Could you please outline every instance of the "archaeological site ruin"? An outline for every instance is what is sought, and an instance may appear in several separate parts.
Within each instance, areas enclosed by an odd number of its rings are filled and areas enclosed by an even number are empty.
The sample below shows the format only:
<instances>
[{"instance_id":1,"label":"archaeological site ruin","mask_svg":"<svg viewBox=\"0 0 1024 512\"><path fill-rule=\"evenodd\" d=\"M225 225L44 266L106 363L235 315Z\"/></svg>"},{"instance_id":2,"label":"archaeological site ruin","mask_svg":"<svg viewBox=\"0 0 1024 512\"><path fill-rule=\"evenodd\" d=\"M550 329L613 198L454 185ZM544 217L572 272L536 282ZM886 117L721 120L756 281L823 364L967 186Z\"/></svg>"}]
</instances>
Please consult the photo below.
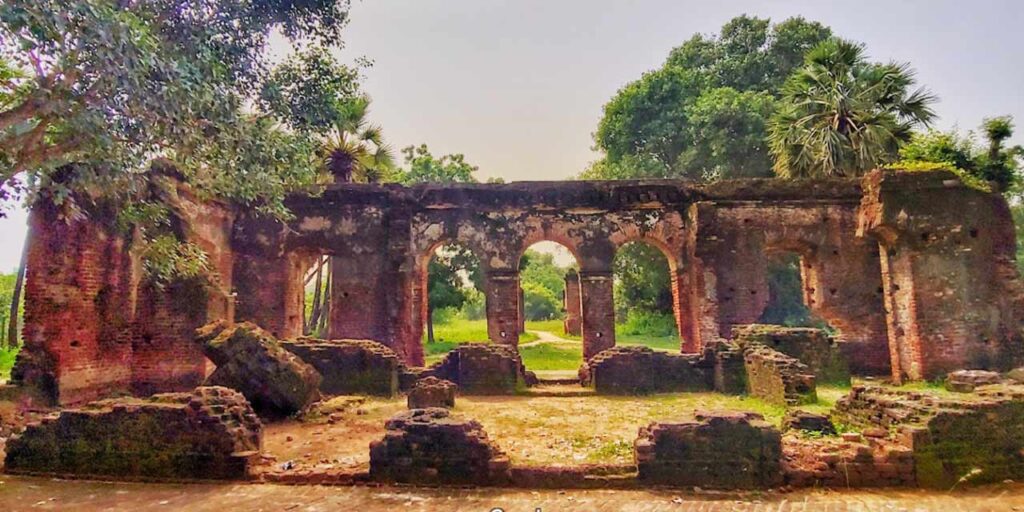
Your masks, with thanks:
<instances>
[{"instance_id":1,"label":"archaeological site ruin","mask_svg":"<svg viewBox=\"0 0 1024 512\"><path fill-rule=\"evenodd\" d=\"M536 182L400 186L339 183L289 197L290 221L275 220L235 205L210 201L157 167L178 238L203 248L213 270L203 277L157 285L147 280L129 234L114 229L111 214L98 203L85 218L65 220L43 202L31 212L23 347L3 396L34 417L6 442L6 472L141 479L246 479L300 483L358 484L362 482L587 487L665 485L721 488L907 486L948 487L978 469L977 483L1024 477L1024 372L1010 371L1023 364L1024 288L1016 271L1014 225L1004 197L966 185L950 172L873 171L862 179L736 180L699 184L676 180ZM500 403L627 396L641 402L652 393L700 393L785 413L784 420L745 410L683 410L636 425L615 463L528 464L482 414L481 395ZM583 338L579 380L548 382L522 363L518 349L522 318L519 264L523 251L538 241L554 241L569 249L580 267L567 276L565 329ZM620 246L639 241L651 244L667 257L680 347L672 352L616 345L612 260ZM460 346L432 365L425 365L423 334L427 307L427 264L437 248L454 242L471 250L482 263L488 340ZM756 325L769 300L768 260L783 253L799 258L804 302L830 329ZM310 266L329 257L331 300L325 340L303 336L304 290ZM354 463L344 467L288 454L294 444L326 443L332 429L373 418L370 440L337 434L334 443L350 444ZM951 391L900 386L948 378ZM833 406L820 408L823 386L843 390ZM306 421L327 432L314 442Z\"/></svg>"}]
</instances>

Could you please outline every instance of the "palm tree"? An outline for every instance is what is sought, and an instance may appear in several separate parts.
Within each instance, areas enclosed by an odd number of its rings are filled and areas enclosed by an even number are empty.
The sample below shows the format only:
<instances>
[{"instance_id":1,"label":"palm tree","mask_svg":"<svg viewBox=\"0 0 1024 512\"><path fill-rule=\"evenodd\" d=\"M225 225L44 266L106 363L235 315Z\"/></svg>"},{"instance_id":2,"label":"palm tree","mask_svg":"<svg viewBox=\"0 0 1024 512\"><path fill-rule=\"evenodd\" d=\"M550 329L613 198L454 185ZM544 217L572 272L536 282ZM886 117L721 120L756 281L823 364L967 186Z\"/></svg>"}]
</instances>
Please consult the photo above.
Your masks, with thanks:
<instances>
[{"instance_id":1,"label":"palm tree","mask_svg":"<svg viewBox=\"0 0 1024 512\"><path fill-rule=\"evenodd\" d=\"M354 182L376 183L387 177L395 169L392 148L383 142L381 130L378 126L369 125L366 121L370 100L367 96L361 96L343 105L341 114L324 146L325 159L324 166L334 178L335 182Z\"/></svg>"},{"instance_id":2,"label":"palm tree","mask_svg":"<svg viewBox=\"0 0 1024 512\"><path fill-rule=\"evenodd\" d=\"M862 45L839 39L831 39L819 44L807 54L804 65L787 80L782 89L781 105L770 121L768 138L776 175L786 178L817 176L856 176L897 159L899 147L910 139L913 127L927 124L936 116L930 106L936 98L923 88L910 91L915 82L914 73L906 64L876 64L867 62Z\"/></svg>"}]
</instances>

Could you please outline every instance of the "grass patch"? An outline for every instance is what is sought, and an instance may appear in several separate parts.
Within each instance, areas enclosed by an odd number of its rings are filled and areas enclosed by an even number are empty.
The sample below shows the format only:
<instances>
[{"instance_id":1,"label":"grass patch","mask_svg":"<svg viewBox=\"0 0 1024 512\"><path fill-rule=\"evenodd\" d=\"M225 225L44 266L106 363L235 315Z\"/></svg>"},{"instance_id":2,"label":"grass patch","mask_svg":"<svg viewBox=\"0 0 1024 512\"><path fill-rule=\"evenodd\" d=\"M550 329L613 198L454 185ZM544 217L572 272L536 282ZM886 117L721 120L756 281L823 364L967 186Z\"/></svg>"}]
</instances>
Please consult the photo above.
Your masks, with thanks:
<instances>
[{"instance_id":1,"label":"grass patch","mask_svg":"<svg viewBox=\"0 0 1024 512\"><path fill-rule=\"evenodd\" d=\"M523 362L527 369L535 371L568 370L577 370L582 362L582 345L576 345L564 343L545 343L521 348L520 353Z\"/></svg>"},{"instance_id":2,"label":"grass patch","mask_svg":"<svg viewBox=\"0 0 1024 512\"><path fill-rule=\"evenodd\" d=\"M645 346L657 350L673 352L680 352L681 348L681 343L677 335L660 336L629 334L620 334L616 333L616 345L629 346Z\"/></svg>"},{"instance_id":3,"label":"grass patch","mask_svg":"<svg viewBox=\"0 0 1024 512\"><path fill-rule=\"evenodd\" d=\"M0 380L5 382L9 380L11 370L14 364L17 353L20 351L20 347L14 347L12 348L6 348L0 349Z\"/></svg>"},{"instance_id":4,"label":"grass patch","mask_svg":"<svg viewBox=\"0 0 1024 512\"><path fill-rule=\"evenodd\" d=\"M425 363L429 365L442 359L446 353L463 343L489 343L486 320L476 320L454 319L443 324L434 324L435 343L428 343L424 333L424 344ZM535 341L537 336L528 332L520 334L520 343Z\"/></svg>"},{"instance_id":5,"label":"grass patch","mask_svg":"<svg viewBox=\"0 0 1024 512\"><path fill-rule=\"evenodd\" d=\"M557 319L556 320L534 321L526 321L526 331L540 331L549 332L555 335L566 339L575 340L582 340L581 336L567 334L564 329L564 325L563 320Z\"/></svg>"}]
</instances>

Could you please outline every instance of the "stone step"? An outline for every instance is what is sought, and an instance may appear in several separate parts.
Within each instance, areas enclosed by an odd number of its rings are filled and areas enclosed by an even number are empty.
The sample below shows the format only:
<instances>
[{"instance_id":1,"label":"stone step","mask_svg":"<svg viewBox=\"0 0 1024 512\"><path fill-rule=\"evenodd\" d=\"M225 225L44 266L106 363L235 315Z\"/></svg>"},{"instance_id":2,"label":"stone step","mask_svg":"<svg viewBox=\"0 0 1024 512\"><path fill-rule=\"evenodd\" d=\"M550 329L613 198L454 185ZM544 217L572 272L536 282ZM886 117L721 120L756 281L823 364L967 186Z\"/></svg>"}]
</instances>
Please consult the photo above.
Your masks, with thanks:
<instances>
[{"instance_id":1,"label":"stone step","mask_svg":"<svg viewBox=\"0 0 1024 512\"><path fill-rule=\"evenodd\" d=\"M559 385L579 385L579 378L538 378L538 385L546 386Z\"/></svg>"},{"instance_id":2,"label":"stone step","mask_svg":"<svg viewBox=\"0 0 1024 512\"><path fill-rule=\"evenodd\" d=\"M530 387L523 394L528 396L549 397L571 397L596 396L595 389L582 387L577 383L571 384L562 384L550 385L542 384Z\"/></svg>"}]
</instances>

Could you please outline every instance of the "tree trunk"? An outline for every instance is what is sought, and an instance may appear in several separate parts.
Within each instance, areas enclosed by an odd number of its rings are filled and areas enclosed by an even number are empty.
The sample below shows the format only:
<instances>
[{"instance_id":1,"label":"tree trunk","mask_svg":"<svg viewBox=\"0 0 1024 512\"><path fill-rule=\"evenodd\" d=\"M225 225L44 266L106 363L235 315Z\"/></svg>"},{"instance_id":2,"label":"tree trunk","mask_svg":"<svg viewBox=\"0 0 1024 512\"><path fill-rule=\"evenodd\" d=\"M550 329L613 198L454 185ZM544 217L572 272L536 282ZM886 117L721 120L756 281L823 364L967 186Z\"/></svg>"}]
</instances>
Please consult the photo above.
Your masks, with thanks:
<instances>
[{"instance_id":1,"label":"tree trunk","mask_svg":"<svg viewBox=\"0 0 1024 512\"><path fill-rule=\"evenodd\" d=\"M322 294L318 331L318 336L325 338L327 337L328 318L330 317L332 293L331 295L332 277L331 267L328 263L326 266L326 277Z\"/></svg>"},{"instance_id":2,"label":"tree trunk","mask_svg":"<svg viewBox=\"0 0 1024 512\"><path fill-rule=\"evenodd\" d=\"M433 325L433 321L432 317L433 309L428 297L426 324L427 322L427 337L428 343L433 343L435 342Z\"/></svg>"},{"instance_id":3,"label":"tree trunk","mask_svg":"<svg viewBox=\"0 0 1024 512\"><path fill-rule=\"evenodd\" d=\"M22 290L27 260L28 250L31 234L30 230L26 235L20 259L20 263L17 272L10 308L9 322L7 328L7 347L14 347L18 345L19 337L19 314Z\"/></svg>"},{"instance_id":4,"label":"tree trunk","mask_svg":"<svg viewBox=\"0 0 1024 512\"><path fill-rule=\"evenodd\" d=\"M318 325L321 306L321 287L323 263L323 259L321 257L317 263L317 267L314 274L315 284L313 302L310 313L310 316L307 320L304 330L304 334L311 334L317 323Z\"/></svg>"}]
</instances>

